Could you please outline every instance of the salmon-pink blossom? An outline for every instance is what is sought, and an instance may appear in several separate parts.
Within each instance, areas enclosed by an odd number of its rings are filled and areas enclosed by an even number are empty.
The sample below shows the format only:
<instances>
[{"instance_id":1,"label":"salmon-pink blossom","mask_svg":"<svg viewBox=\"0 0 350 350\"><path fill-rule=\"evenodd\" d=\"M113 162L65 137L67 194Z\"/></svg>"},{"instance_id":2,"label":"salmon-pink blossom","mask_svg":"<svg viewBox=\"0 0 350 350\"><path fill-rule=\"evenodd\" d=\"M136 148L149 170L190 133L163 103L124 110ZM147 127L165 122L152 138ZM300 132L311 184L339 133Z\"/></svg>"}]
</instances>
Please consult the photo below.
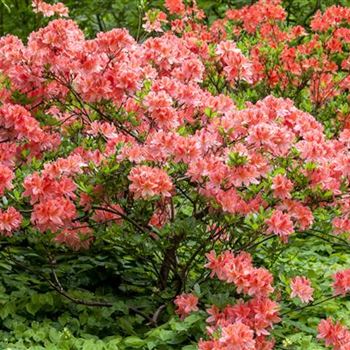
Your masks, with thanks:
<instances>
[{"instance_id":1,"label":"salmon-pink blossom","mask_svg":"<svg viewBox=\"0 0 350 350\"><path fill-rule=\"evenodd\" d=\"M194 311L198 311L198 305L197 307L198 302L198 298L194 295L190 293L188 294L182 294L177 296L174 302L177 307L176 312L181 318L183 318L190 314L190 313Z\"/></svg>"},{"instance_id":2,"label":"salmon-pink blossom","mask_svg":"<svg viewBox=\"0 0 350 350\"><path fill-rule=\"evenodd\" d=\"M8 208L8 209L4 211L0 210L0 235L7 236L11 236L13 231L14 231L20 228L23 217L22 216L15 208L11 207Z\"/></svg>"},{"instance_id":3,"label":"salmon-pink blossom","mask_svg":"<svg viewBox=\"0 0 350 350\"><path fill-rule=\"evenodd\" d=\"M130 187L130 191L134 193L135 198L139 198L148 199L158 195L164 197L170 197L173 186L172 182L167 174L164 170L158 168L154 168L146 166L140 166L132 169L128 177L131 182Z\"/></svg>"},{"instance_id":4,"label":"salmon-pink blossom","mask_svg":"<svg viewBox=\"0 0 350 350\"><path fill-rule=\"evenodd\" d=\"M276 198L283 199L287 199L291 198L291 194L290 193L293 188L293 183L289 179L284 176L279 174L280 175L275 176L272 181L273 183L271 188L274 190L274 195Z\"/></svg>"},{"instance_id":5,"label":"salmon-pink blossom","mask_svg":"<svg viewBox=\"0 0 350 350\"><path fill-rule=\"evenodd\" d=\"M243 323L239 321L222 328L222 334L219 340L219 344L225 348L223 349L251 350L255 350L255 346L254 333L252 329Z\"/></svg>"},{"instance_id":6,"label":"salmon-pink blossom","mask_svg":"<svg viewBox=\"0 0 350 350\"><path fill-rule=\"evenodd\" d=\"M325 340L325 345L334 347L334 350L349 350L348 346L350 345L350 331L345 327L338 322L334 322L329 318L321 321L318 326L318 333L317 338Z\"/></svg>"},{"instance_id":7,"label":"salmon-pink blossom","mask_svg":"<svg viewBox=\"0 0 350 350\"><path fill-rule=\"evenodd\" d=\"M291 291L292 289L291 296L292 298L297 297L304 303L308 303L313 300L313 297L312 297L314 289L312 288L310 280L302 276L297 276L292 279L291 284Z\"/></svg>"},{"instance_id":8,"label":"salmon-pink blossom","mask_svg":"<svg viewBox=\"0 0 350 350\"><path fill-rule=\"evenodd\" d=\"M184 12L185 8L185 6L182 0L165 0L165 6L171 14L181 14Z\"/></svg>"},{"instance_id":9,"label":"salmon-pink blossom","mask_svg":"<svg viewBox=\"0 0 350 350\"><path fill-rule=\"evenodd\" d=\"M8 167L0 164L0 195L3 195L6 188L8 190L13 188L12 180L13 180L15 176L12 170Z\"/></svg>"},{"instance_id":10,"label":"salmon-pink blossom","mask_svg":"<svg viewBox=\"0 0 350 350\"><path fill-rule=\"evenodd\" d=\"M73 250L87 249L91 245L93 238L93 234L92 229L85 224L81 223L77 223L72 227L68 229L64 229L62 232L58 233L54 239L54 242L60 243L65 245Z\"/></svg>"},{"instance_id":11,"label":"salmon-pink blossom","mask_svg":"<svg viewBox=\"0 0 350 350\"><path fill-rule=\"evenodd\" d=\"M292 220L291 221L290 215L286 214L279 210L275 210L270 218L266 220L266 224L268 225L267 232L268 233L273 233L279 236L280 236L281 240L286 243L288 241L288 237L294 232Z\"/></svg>"},{"instance_id":12,"label":"salmon-pink blossom","mask_svg":"<svg viewBox=\"0 0 350 350\"><path fill-rule=\"evenodd\" d=\"M252 296L266 296L273 292L272 282L273 284L273 277L269 271L263 268L254 268L252 264L252 259L249 253L242 252L236 256L230 252L226 251L217 257L216 256L214 251L212 251L206 255L209 262L204 266L212 270L211 275L212 278L216 273L219 279L235 284L239 293L243 293Z\"/></svg>"},{"instance_id":13,"label":"salmon-pink blossom","mask_svg":"<svg viewBox=\"0 0 350 350\"><path fill-rule=\"evenodd\" d=\"M53 5L47 3L42 0L33 0L32 3L33 8L34 12L41 13L46 17L48 17L52 16L56 14L60 16L68 16L68 9L64 4L60 2L56 3Z\"/></svg>"},{"instance_id":14,"label":"salmon-pink blossom","mask_svg":"<svg viewBox=\"0 0 350 350\"><path fill-rule=\"evenodd\" d=\"M76 215L76 209L74 205L70 200L63 198L54 198L34 205L33 212L31 216L31 221L35 227L37 227L39 231L43 232L47 230L51 230L52 232L56 232L60 229L70 225L72 221Z\"/></svg>"},{"instance_id":15,"label":"salmon-pink blossom","mask_svg":"<svg viewBox=\"0 0 350 350\"><path fill-rule=\"evenodd\" d=\"M350 269L346 269L348 270L344 270L336 272L332 277L333 277L333 285L334 294L337 295L341 295L345 296L349 291L350 293Z\"/></svg>"}]
</instances>

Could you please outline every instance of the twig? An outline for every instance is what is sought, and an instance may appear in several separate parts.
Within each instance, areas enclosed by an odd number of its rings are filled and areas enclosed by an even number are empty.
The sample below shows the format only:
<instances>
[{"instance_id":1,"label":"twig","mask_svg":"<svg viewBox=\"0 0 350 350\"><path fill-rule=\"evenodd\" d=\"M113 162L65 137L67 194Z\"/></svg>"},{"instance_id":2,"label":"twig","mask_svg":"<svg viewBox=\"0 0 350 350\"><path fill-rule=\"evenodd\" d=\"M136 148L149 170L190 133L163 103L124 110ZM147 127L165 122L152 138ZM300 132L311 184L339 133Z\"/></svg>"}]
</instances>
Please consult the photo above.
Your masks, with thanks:
<instances>
[{"instance_id":1,"label":"twig","mask_svg":"<svg viewBox=\"0 0 350 350\"><path fill-rule=\"evenodd\" d=\"M152 323L152 324L156 326L157 324L158 319L160 314L164 309L167 306L164 304L160 306L159 306L157 310L155 312L151 319Z\"/></svg>"},{"instance_id":2,"label":"twig","mask_svg":"<svg viewBox=\"0 0 350 350\"><path fill-rule=\"evenodd\" d=\"M316 302L313 302L307 305L293 309L287 311L281 314L281 318L282 317L292 312L299 311L303 310L307 308L319 305L325 302L336 298L340 296L338 295L333 295L321 300L320 300Z\"/></svg>"}]
</instances>

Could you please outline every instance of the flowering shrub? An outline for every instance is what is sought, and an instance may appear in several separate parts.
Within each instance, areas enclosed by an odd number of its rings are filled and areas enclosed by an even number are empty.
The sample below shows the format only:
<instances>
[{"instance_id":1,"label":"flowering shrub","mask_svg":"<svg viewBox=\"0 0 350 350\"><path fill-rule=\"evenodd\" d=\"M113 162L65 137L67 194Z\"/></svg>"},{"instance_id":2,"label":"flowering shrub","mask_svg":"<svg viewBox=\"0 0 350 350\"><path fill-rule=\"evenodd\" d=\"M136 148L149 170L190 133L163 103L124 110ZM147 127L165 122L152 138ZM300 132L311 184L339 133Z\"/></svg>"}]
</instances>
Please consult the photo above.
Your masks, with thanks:
<instances>
[{"instance_id":1,"label":"flowering shrub","mask_svg":"<svg viewBox=\"0 0 350 350\"><path fill-rule=\"evenodd\" d=\"M322 295L323 290L314 291L317 281L299 271L285 274L278 262L286 250L308 242L328 242L331 248L340 246L348 248L349 216L349 83L350 8L335 6L313 16L310 30L285 24L286 13L278 0L261 0L251 6L228 11L225 18L206 25L204 12L193 2L165 1L164 11L155 10L146 14L144 28L150 35L138 42L124 28L103 32L88 40L73 20L57 19L30 35L26 44L10 34L0 39L1 100L0 113L0 190L3 197L0 212L0 233L9 248L3 252L16 268L32 269L31 264L41 265L39 275L48 290L52 289L70 301L86 306L115 307L114 300L129 300L128 309L141 317L138 327L143 329L168 320L174 299L177 313L186 322L186 316L208 306L207 333L201 332L194 341L201 350L213 349L224 350L272 349L283 340L280 322L295 312L346 295L350 289L349 270L332 271L334 295ZM83 255L89 263L96 252L100 266L108 267L108 258L117 260L118 286L111 286L110 301L77 299L66 287L81 288L59 270L60 263L79 261ZM336 349L347 349L348 330L325 319L320 324L318 337ZM49 15L68 16L68 9L61 4L50 5L42 1L33 1L34 10ZM228 290L231 302L215 303L211 297L217 289ZM152 301L142 310L129 303L133 292L138 301L152 295ZM126 338L123 346L144 346L143 340ZM124 324L124 334L135 334L133 327ZM100 288L85 287L99 295ZM203 266L211 270L209 277Z\"/></svg>"}]
</instances>

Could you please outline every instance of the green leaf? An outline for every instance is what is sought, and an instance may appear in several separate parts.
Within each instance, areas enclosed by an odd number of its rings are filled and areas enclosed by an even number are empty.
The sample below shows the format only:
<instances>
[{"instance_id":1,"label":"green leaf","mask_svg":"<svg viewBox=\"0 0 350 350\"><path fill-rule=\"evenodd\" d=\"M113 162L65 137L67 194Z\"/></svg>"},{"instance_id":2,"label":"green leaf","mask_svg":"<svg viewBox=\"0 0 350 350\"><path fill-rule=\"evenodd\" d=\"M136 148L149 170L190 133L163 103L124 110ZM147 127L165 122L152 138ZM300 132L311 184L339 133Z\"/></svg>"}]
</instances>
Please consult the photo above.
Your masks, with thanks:
<instances>
[{"instance_id":1,"label":"green leaf","mask_svg":"<svg viewBox=\"0 0 350 350\"><path fill-rule=\"evenodd\" d=\"M195 293L197 296L198 297L202 296L201 295L201 291L200 287L198 283L197 282L194 286L194 288L193 288Z\"/></svg>"},{"instance_id":2,"label":"green leaf","mask_svg":"<svg viewBox=\"0 0 350 350\"><path fill-rule=\"evenodd\" d=\"M185 318L184 322L189 325L191 325L201 320L202 320L202 318L200 314L198 313L194 313Z\"/></svg>"},{"instance_id":3,"label":"green leaf","mask_svg":"<svg viewBox=\"0 0 350 350\"><path fill-rule=\"evenodd\" d=\"M167 330L162 329L159 334L160 339L165 342L168 342L175 339L177 335L177 333L173 331Z\"/></svg>"},{"instance_id":4,"label":"green leaf","mask_svg":"<svg viewBox=\"0 0 350 350\"><path fill-rule=\"evenodd\" d=\"M145 345L145 341L140 338L136 336L130 336L124 339L124 344L127 346L134 348L139 348Z\"/></svg>"},{"instance_id":5,"label":"green leaf","mask_svg":"<svg viewBox=\"0 0 350 350\"><path fill-rule=\"evenodd\" d=\"M30 302L28 303L27 303L25 307L28 312L32 315L35 316L35 315L41 307L42 306L38 303L34 302Z\"/></svg>"},{"instance_id":6,"label":"green leaf","mask_svg":"<svg viewBox=\"0 0 350 350\"><path fill-rule=\"evenodd\" d=\"M121 328L129 334L135 334L132 323L126 318L124 317L122 317L118 319L118 324L120 328Z\"/></svg>"},{"instance_id":7,"label":"green leaf","mask_svg":"<svg viewBox=\"0 0 350 350\"><path fill-rule=\"evenodd\" d=\"M9 6L6 2L5 0L1 0L1 2L6 9L10 14L11 10Z\"/></svg>"},{"instance_id":8,"label":"green leaf","mask_svg":"<svg viewBox=\"0 0 350 350\"><path fill-rule=\"evenodd\" d=\"M97 346L96 342L94 340L90 339L85 341L83 346L82 349L83 350L98 350L103 349L99 346Z\"/></svg>"},{"instance_id":9,"label":"green leaf","mask_svg":"<svg viewBox=\"0 0 350 350\"><path fill-rule=\"evenodd\" d=\"M58 343L60 339L60 335L56 329L54 328L50 328L49 333L49 338L52 342L57 344Z\"/></svg>"},{"instance_id":10,"label":"green leaf","mask_svg":"<svg viewBox=\"0 0 350 350\"><path fill-rule=\"evenodd\" d=\"M183 347L182 346L182 350L196 350L199 348L195 345L187 345Z\"/></svg>"}]
</instances>

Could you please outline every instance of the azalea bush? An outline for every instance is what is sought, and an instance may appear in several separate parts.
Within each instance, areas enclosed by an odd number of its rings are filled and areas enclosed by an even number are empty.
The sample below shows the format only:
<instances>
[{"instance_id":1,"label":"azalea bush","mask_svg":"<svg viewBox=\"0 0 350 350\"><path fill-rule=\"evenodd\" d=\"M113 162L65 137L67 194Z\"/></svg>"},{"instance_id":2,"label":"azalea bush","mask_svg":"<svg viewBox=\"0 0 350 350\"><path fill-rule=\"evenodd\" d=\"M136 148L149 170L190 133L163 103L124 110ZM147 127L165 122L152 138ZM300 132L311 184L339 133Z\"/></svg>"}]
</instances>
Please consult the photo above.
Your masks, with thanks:
<instances>
[{"instance_id":1,"label":"azalea bush","mask_svg":"<svg viewBox=\"0 0 350 350\"><path fill-rule=\"evenodd\" d=\"M350 7L333 6L315 13L308 28L291 25L279 0L261 0L240 9L229 9L223 17L208 25L203 11L194 1L166 0L163 7L147 11L142 19L144 35L134 38L125 29L117 28L87 40L62 3L51 4L35 0L32 9L40 16L57 16L48 25L30 34L25 44L14 35L0 38L1 103L0 110L0 170L1 297L2 341L4 346L26 349L159 349L242 350L350 348L350 319L344 309L350 307L347 296L350 291L349 247L350 217L349 192L350 158L349 87Z\"/></svg>"}]
</instances>

